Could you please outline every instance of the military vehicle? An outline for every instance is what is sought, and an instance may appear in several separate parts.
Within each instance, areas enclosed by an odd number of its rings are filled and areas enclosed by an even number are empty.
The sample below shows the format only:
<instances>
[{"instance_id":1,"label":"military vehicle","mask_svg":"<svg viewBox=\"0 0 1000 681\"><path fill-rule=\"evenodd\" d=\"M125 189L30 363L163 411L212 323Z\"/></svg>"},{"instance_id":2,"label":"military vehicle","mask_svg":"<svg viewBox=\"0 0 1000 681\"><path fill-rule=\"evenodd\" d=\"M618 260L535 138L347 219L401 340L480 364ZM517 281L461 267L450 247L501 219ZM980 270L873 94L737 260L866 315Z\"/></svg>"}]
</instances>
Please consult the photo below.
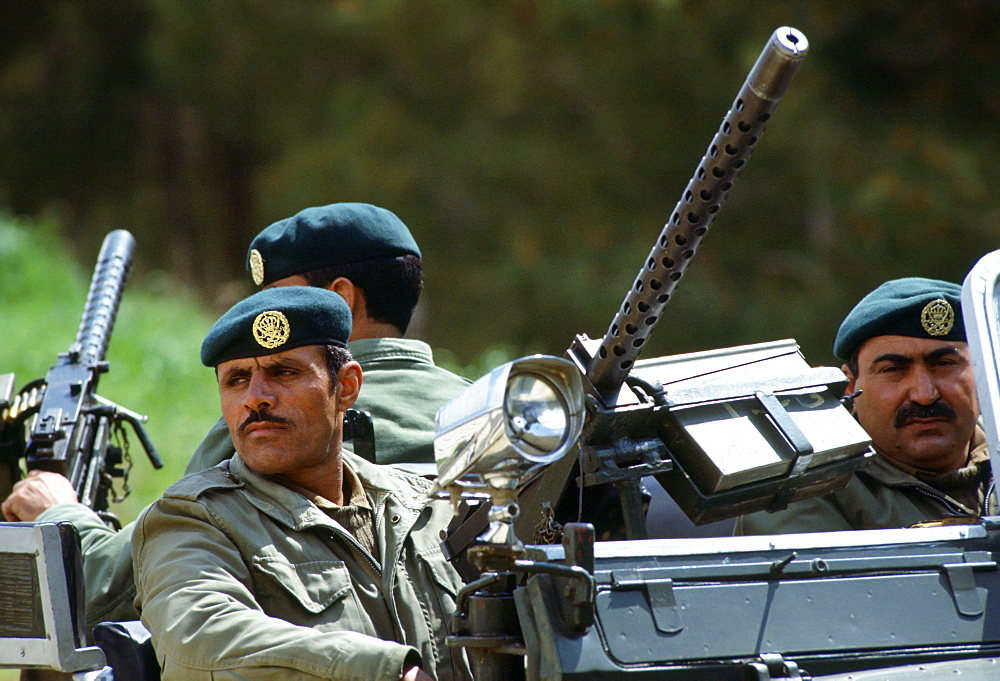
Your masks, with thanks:
<instances>
[{"instance_id":1,"label":"military vehicle","mask_svg":"<svg viewBox=\"0 0 1000 681\"><path fill-rule=\"evenodd\" d=\"M449 495L463 514L442 546L470 575L450 626L449 645L464 647L473 659L478 681L601 679L717 680L994 678L999 671L1000 611L989 596L998 583L999 521L990 517L969 525L764 537L649 538L646 485L665 490L694 523L706 524L833 491L873 455L869 440L840 400L847 380L839 369L809 366L792 339L653 359L638 359L641 349L809 49L806 37L786 26L772 34L602 340L579 335L563 357L530 356L505 364L474 383L438 413L436 494ZM121 661L120 653L94 647L80 627L79 562L69 527L43 524L6 524L0 528L4 568L2 595L16 585L30 614L23 620L0 614L0 665L65 670L81 679L156 678L149 666L105 668L106 654ZM986 257L966 279L964 309L992 454L997 462L1000 334L1000 251ZM140 630L137 659L150 652Z\"/></svg>"},{"instance_id":2,"label":"military vehicle","mask_svg":"<svg viewBox=\"0 0 1000 681\"><path fill-rule=\"evenodd\" d=\"M526 546L518 540L519 496L511 488L530 493L532 478L541 479L567 457L579 456L576 485L587 484L588 447L601 447L601 419L614 418L618 406L605 403L574 362L552 357L531 357L498 368L440 411L437 445L450 457L442 464L437 486L457 497L489 496L491 526L468 551L482 573L462 591L449 643L467 648L476 662L477 679L659 679L873 681L877 679L995 679L1000 671L1000 609L997 605L1000 518L986 517L970 524L811 534L595 542L591 524L566 523L560 544ZM1000 250L982 257L963 284L963 312L995 477L1000 447ZM691 444L675 432L698 419L677 423L669 413L671 388L662 404L650 399L626 402L626 409L644 408L660 418L657 432L675 464L716 469L711 450L681 451ZM711 500L689 505L696 518L719 516ZM722 382L724 397L708 388L711 403L745 391ZM733 408L728 418L742 422L745 413ZM666 360L651 360L647 370L656 372ZM733 425L722 419L712 426L723 431ZM779 425L780 416L762 429L792 428ZM795 462L779 478L794 475ZM687 405L687 387L678 398ZM735 427L744 436L744 422Z\"/></svg>"}]
</instances>

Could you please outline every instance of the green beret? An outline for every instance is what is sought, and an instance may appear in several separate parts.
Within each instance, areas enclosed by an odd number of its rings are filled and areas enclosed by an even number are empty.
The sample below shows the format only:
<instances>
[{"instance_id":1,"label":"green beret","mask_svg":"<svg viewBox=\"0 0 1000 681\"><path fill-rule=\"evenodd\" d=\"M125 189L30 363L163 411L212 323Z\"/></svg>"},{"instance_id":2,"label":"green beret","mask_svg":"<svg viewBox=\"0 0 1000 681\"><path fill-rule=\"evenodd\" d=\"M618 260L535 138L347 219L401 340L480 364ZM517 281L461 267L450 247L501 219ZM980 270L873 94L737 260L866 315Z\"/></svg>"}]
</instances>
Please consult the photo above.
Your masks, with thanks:
<instances>
[{"instance_id":1,"label":"green beret","mask_svg":"<svg viewBox=\"0 0 1000 681\"><path fill-rule=\"evenodd\" d=\"M247 267L256 285L263 286L287 277L327 267L408 255L421 256L420 250L405 224L392 212L369 204L357 203L335 203L327 206L308 208L291 217L274 223L262 231L251 243L247 258Z\"/></svg>"},{"instance_id":2,"label":"green beret","mask_svg":"<svg viewBox=\"0 0 1000 681\"><path fill-rule=\"evenodd\" d=\"M961 286L945 281L914 277L888 281L864 297L845 318L840 327L834 342L834 355L843 360L848 361L865 341L875 336L893 335L952 341L965 341L966 337L961 308Z\"/></svg>"},{"instance_id":3,"label":"green beret","mask_svg":"<svg viewBox=\"0 0 1000 681\"><path fill-rule=\"evenodd\" d=\"M201 362L207 366L214 366L232 359L263 356L306 345L336 345L345 348L352 329L351 311L340 294L322 288L302 286L291 286L265 289L235 304L215 323L206 336L201 347Z\"/></svg>"}]
</instances>

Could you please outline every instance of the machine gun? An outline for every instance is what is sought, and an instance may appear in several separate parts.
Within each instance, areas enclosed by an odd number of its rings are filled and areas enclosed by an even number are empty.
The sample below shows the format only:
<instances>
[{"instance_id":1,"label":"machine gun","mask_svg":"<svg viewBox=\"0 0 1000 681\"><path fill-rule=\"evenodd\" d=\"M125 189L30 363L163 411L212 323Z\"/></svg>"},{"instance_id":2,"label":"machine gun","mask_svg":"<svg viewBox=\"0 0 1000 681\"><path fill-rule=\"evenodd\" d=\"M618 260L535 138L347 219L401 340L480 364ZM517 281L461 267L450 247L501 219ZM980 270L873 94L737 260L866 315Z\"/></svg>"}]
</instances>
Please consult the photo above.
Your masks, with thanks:
<instances>
[{"instance_id":1,"label":"machine gun","mask_svg":"<svg viewBox=\"0 0 1000 681\"><path fill-rule=\"evenodd\" d=\"M105 357L131 264L135 238L126 230L116 230L106 236L97 261L76 339L67 352L61 353L44 378L27 384L14 394L14 374L0 375L0 461L4 462L15 481L20 473L19 460L25 458L27 470L37 469L61 473L71 481L80 501L99 513L110 524L118 526L117 518L108 511L109 499L113 492L112 478L122 478L122 491L114 495L117 502L128 494L128 475L131 463L124 423L131 426L154 467L160 469L162 464L142 424L147 418L96 395L98 378L109 369Z\"/></svg>"},{"instance_id":2,"label":"machine gun","mask_svg":"<svg viewBox=\"0 0 1000 681\"><path fill-rule=\"evenodd\" d=\"M477 679L524 679L525 668L537 670L554 631L520 626L533 606L545 617L551 607L571 636L589 631L595 620L594 525L614 538L643 539L647 536L640 480L652 475L695 523L705 523L759 510L784 508L790 502L839 489L873 454L868 436L839 401L847 382L839 368L811 368L791 340L640 361L638 356L806 54L809 44L802 33L784 26L772 34L735 99L602 340L577 335L564 358L537 356L512 361L480 379L439 411L435 447L439 470L435 491L448 491L453 498L490 498L443 543L446 552L455 557L468 547L468 558L481 575L461 592L450 644L467 648L475 661ZM529 560L520 536L549 545L563 536L563 562ZM529 575L528 585L551 584L553 592L531 606L529 591L518 584ZM562 524L569 508L579 522ZM649 598L670 601L667 592ZM660 627L671 626L666 614Z\"/></svg>"},{"instance_id":3,"label":"machine gun","mask_svg":"<svg viewBox=\"0 0 1000 681\"><path fill-rule=\"evenodd\" d=\"M742 170L808 50L806 37L791 27L774 31L740 90L603 338L597 341L578 334L563 359L544 362L518 360L480 380L492 386L509 386L486 399L486 389L470 389L439 412L436 452L441 469L438 488L496 493L497 483L482 484L483 473L495 479L496 461L473 450L480 442L481 416L511 397L513 386L526 384L525 376L536 376L551 401L544 407L545 415L511 415L506 402L507 432L503 432L504 412L496 410L489 426L497 439L489 449L513 454L507 464L524 468L498 508L517 498L516 534L539 542L552 526L556 510L570 508L579 519L606 524L612 510L618 538L639 539L647 536L640 484L642 477L654 476L695 523L705 523L763 509L780 509L795 500L834 491L873 454L868 436L839 402L847 379L838 368L810 368L792 339L637 362L638 355ZM471 542L489 513L486 509L447 549L454 555ZM524 446L544 419L561 424L536 446ZM616 498L621 510L607 507L607 498Z\"/></svg>"}]
</instances>

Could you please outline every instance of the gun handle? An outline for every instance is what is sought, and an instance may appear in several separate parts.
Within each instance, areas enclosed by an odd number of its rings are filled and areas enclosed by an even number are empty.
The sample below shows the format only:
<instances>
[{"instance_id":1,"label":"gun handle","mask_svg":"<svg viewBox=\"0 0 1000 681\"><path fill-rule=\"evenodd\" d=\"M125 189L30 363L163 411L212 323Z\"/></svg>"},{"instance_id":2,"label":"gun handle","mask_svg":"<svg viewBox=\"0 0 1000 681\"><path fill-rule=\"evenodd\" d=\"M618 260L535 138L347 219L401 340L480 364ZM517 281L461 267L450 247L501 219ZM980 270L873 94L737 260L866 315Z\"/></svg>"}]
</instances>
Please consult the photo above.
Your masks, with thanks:
<instances>
[{"instance_id":1,"label":"gun handle","mask_svg":"<svg viewBox=\"0 0 1000 681\"><path fill-rule=\"evenodd\" d=\"M132 427L137 436L153 467L158 470L163 467L163 463L147 433L141 421L135 416L130 413L120 410L118 413L121 418L129 423Z\"/></svg>"}]
</instances>

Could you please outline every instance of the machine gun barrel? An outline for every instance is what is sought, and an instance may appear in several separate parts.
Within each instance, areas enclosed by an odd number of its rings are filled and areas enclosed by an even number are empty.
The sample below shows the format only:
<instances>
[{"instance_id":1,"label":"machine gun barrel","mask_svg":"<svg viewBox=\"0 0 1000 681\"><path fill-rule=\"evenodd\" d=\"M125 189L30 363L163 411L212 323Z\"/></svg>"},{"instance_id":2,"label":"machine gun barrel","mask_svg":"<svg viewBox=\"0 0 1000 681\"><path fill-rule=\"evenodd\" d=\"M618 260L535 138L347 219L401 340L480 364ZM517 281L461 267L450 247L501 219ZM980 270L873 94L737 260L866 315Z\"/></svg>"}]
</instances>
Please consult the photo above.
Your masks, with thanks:
<instances>
[{"instance_id":1,"label":"machine gun barrel","mask_svg":"<svg viewBox=\"0 0 1000 681\"><path fill-rule=\"evenodd\" d=\"M774 31L739 92L647 259L587 368L586 374L591 383L606 400L617 394L666 304L745 164L808 50L808 40L795 28L783 27Z\"/></svg>"},{"instance_id":2,"label":"machine gun barrel","mask_svg":"<svg viewBox=\"0 0 1000 681\"><path fill-rule=\"evenodd\" d=\"M99 254L75 343L80 346L80 361L86 365L94 365L104 359L124 290L125 283L130 270L135 243L133 236L127 230L114 230L106 236Z\"/></svg>"}]
</instances>

